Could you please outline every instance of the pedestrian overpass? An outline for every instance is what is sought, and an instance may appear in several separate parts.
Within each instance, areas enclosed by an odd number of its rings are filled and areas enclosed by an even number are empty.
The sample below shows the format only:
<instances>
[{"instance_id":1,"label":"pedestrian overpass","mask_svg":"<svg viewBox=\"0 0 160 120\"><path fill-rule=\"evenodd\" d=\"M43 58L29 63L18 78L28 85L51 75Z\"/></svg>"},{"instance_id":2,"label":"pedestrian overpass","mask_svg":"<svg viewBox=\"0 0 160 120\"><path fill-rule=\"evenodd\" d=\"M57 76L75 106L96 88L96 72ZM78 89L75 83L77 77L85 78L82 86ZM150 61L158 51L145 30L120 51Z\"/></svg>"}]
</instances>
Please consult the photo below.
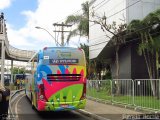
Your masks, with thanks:
<instances>
[{"instance_id":1,"label":"pedestrian overpass","mask_svg":"<svg viewBox=\"0 0 160 120\"><path fill-rule=\"evenodd\" d=\"M13 60L20 61L22 61L27 62L33 55L34 53L35 55L35 51L31 51L18 49L10 45L8 39L7 34L7 30L4 17L1 16L0 19L0 50L1 66L1 83L3 86L4 82L4 70L5 60L8 59L6 60L11 60L11 70L13 67Z\"/></svg>"}]
</instances>

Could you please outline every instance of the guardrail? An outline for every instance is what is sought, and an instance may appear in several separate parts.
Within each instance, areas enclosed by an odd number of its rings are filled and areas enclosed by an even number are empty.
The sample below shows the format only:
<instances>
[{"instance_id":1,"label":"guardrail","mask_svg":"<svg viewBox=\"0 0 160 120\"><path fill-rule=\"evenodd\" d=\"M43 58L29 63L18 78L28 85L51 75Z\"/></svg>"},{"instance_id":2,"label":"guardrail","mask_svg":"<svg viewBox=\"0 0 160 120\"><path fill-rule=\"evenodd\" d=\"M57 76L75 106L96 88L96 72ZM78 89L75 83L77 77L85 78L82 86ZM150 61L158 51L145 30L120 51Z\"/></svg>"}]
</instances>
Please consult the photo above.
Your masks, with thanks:
<instances>
[{"instance_id":1,"label":"guardrail","mask_svg":"<svg viewBox=\"0 0 160 120\"><path fill-rule=\"evenodd\" d=\"M123 105L132 107L136 109L146 109L148 110L160 112L160 80L158 79L134 79L136 80L128 79L117 79L119 80L114 79L112 80L88 80L87 83L87 97L94 99L97 101L109 102L113 104L118 103L116 104L121 104Z\"/></svg>"},{"instance_id":2,"label":"guardrail","mask_svg":"<svg viewBox=\"0 0 160 120\"><path fill-rule=\"evenodd\" d=\"M24 91L26 89L19 89L21 90L17 90L10 96L10 100L12 100L15 95L20 92Z\"/></svg>"},{"instance_id":3,"label":"guardrail","mask_svg":"<svg viewBox=\"0 0 160 120\"><path fill-rule=\"evenodd\" d=\"M35 53L35 51L21 50L14 47L10 45L9 46L9 53L14 56L25 58L29 58L28 59L32 57Z\"/></svg>"}]
</instances>

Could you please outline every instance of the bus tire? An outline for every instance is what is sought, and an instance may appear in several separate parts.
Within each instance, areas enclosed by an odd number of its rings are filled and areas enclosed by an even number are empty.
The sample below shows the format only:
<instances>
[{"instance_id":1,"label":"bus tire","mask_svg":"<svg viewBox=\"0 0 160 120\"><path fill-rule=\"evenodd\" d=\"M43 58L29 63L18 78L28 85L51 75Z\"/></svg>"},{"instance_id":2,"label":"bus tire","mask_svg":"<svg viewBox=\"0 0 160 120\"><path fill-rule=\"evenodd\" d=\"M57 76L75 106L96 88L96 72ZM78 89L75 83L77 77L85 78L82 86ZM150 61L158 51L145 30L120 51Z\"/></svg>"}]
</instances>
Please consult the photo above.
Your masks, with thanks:
<instances>
[{"instance_id":1,"label":"bus tire","mask_svg":"<svg viewBox=\"0 0 160 120\"><path fill-rule=\"evenodd\" d=\"M32 109L35 109L33 102L33 96L31 92L31 101Z\"/></svg>"},{"instance_id":2,"label":"bus tire","mask_svg":"<svg viewBox=\"0 0 160 120\"><path fill-rule=\"evenodd\" d=\"M27 93L25 88L25 97L28 98Z\"/></svg>"},{"instance_id":3,"label":"bus tire","mask_svg":"<svg viewBox=\"0 0 160 120\"><path fill-rule=\"evenodd\" d=\"M25 91L25 95L27 95L26 92L26 88Z\"/></svg>"}]
</instances>

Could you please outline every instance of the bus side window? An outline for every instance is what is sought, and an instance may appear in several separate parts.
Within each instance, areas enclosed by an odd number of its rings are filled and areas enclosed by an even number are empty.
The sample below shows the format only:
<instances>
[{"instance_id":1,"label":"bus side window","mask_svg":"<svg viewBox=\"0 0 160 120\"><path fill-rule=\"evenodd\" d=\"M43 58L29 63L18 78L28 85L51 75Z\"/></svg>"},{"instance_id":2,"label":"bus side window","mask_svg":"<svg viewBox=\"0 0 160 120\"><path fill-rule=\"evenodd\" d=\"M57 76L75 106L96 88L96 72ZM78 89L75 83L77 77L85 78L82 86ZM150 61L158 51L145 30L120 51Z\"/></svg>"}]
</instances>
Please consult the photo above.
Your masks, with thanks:
<instances>
[{"instance_id":1,"label":"bus side window","mask_svg":"<svg viewBox=\"0 0 160 120\"><path fill-rule=\"evenodd\" d=\"M39 53L37 56L37 62L39 62Z\"/></svg>"}]
</instances>

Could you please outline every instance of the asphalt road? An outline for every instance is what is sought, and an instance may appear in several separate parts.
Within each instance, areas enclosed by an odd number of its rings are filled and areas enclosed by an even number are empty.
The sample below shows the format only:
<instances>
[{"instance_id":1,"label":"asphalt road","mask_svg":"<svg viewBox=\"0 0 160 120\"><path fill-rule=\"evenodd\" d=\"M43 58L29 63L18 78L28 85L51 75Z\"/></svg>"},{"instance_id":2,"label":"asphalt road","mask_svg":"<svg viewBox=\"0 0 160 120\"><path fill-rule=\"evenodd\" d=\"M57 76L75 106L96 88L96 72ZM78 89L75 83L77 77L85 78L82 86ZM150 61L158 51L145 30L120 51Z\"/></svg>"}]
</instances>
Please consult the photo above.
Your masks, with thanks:
<instances>
[{"instance_id":1,"label":"asphalt road","mask_svg":"<svg viewBox=\"0 0 160 120\"><path fill-rule=\"evenodd\" d=\"M83 115L80 113L76 111L70 111L54 112L46 112L40 113L35 110L32 109L31 104L27 97L23 94L22 94L18 96L17 97L12 104L12 115L15 115L11 117L14 118L17 120L19 119L20 120L93 120L93 119Z\"/></svg>"}]
</instances>

